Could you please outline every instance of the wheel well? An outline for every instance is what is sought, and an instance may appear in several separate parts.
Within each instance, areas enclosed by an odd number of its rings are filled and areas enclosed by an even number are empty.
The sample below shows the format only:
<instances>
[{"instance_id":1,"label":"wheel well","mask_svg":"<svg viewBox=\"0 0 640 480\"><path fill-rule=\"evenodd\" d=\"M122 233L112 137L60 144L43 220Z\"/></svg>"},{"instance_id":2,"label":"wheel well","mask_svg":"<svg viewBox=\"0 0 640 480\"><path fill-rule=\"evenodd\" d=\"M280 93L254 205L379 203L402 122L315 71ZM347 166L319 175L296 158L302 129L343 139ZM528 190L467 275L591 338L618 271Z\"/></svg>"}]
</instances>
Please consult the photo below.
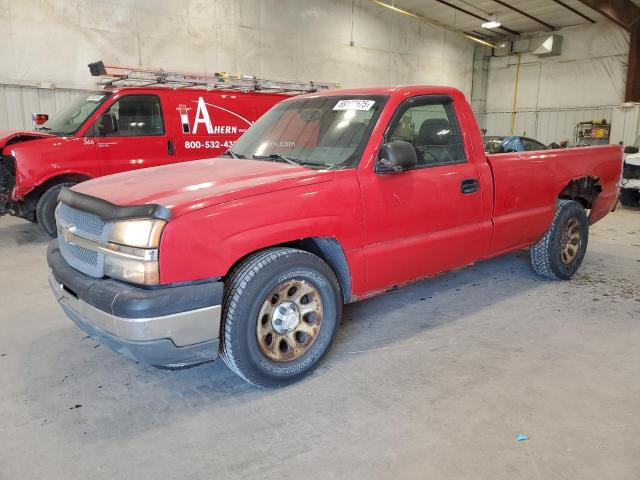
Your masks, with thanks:
<instances>
[{"instance_id":1,"label":"wheel well","mask_svg":"<svg viewBox=\"0 0 640 480\"><path fill-rule=\"evenodd\" d=\"M581 178L572 180L562 189L558 196L559 199L575 200L582 204L585 209L590 209L595 201L602 188L597 177L587 176Z\"/></svg>"},{"instance_id":2,"label":"wheel well","mask_svg":"<svg viewBox=\"0 0 640 480\"><path fill-rule=\"evenodd\" d=\"M327 237L310 237L267 247L264 248L283 247L291 247L311 253L319 257L326 262L336 275L341 289L344 303L349 303L351 296L351 284L349 268L344 252L340 244L335 238ZM229 273L241 262L248 256L258 252L251 252L234 263L234 265L229 269Z\"/></svg>"},{"instance_id":3,"label":"wheel well","mask_svg":"<svg viewBox=\"0 0 640 480\"><path fill-rule=\"evenodd\" d=\"M328 237L310 237L292 242L288 245L309 252L321 258L331 267L339 281L345 303L349 302L351 295L351 291L349 267L343 250L340 244L336 239Z\"/></svg>"},{"instance_id":4,"label":"wheel well","mask_svg":"<svg viewBox=\"0 0 640 480\"><path fill-rule=\"evenodd\" d=\"M31 210L35 210L36 205L41 196L50 188L58 184L70 182L79 183L90 179L90 177L79 174L64 174L49 179L35 188L25 196L23 201L26 207Z\"/></svg>"}]
</instances>

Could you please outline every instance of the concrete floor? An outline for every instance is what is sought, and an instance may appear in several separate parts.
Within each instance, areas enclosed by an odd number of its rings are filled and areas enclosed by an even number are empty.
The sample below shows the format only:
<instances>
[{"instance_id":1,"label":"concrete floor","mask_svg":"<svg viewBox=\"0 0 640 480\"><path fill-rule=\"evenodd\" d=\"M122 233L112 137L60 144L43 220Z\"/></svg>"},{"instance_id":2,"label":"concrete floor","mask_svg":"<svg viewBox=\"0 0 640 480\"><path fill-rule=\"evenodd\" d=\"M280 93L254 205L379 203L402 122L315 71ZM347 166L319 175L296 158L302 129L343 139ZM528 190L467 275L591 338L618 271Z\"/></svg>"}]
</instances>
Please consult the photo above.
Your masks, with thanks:
<instances>
[{"instance_id":1,"label":"concrete floor","mask_svg":"<svg viewBox=\"0 0 640 480\"><path fill-rule=\"evenodd\" d=\"M189 479L205 478L410 479L638 479L640 473L640 211L620 209L592 228L588 257L574 280L562 283L542 281L531 272L525 252L496 259L348 307L336 344L324 364L305 381L286 389L271 391L252 388L233 375L221 361L186 371L169 372L138 365L89 340L63 314L54 301L46 283L45 238L34 225L6 217L0 220L0 479L138 478ZM518 434L529 435L529 441L515 442Z\"/></svg>"}]
</instances>

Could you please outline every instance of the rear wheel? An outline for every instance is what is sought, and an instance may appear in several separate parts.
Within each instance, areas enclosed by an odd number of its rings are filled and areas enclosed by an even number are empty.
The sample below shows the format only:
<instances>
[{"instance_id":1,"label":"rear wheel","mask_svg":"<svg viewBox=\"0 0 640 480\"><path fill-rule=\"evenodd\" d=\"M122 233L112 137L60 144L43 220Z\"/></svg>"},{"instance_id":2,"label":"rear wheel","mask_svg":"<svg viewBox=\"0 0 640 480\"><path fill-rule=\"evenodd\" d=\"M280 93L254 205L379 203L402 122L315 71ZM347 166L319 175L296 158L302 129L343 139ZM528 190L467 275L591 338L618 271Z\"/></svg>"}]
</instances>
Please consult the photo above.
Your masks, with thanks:
<instances>
[{"instance_id":1,"label":"rear wheel","mask_svg":"<svg viewBox=\"0 0 640 480\"><path fill-rule=\"evenodd\" d=\"M640 191L632 189L621 188L620 193L620 201L623 206L632 207L636 207L640 206Z\"/></svg>"},{"instance_id":2,"label":"rear wheel","mask_svg":"<svg viewBox=\"0 0 640 480\"><path fill-rule=\"evenodd\" d=\"M530 247L531 261L534 270L540 275L550 279L570 279L582 263L586 251L588 240L588 220L584 209L580 203L570 200L558 200L556 212L549 229L538 243Z\"/></svg>"},{"instance_id":3,"label":"rear wheel","mask_svg":"<svg viewBox=\"0 0 640 480\"><path fill-rule=\"evenodd\" d=\"M36 209L36 216L37 222L46 233L52 237L56 236L55 210L57 205L57 198L62 188L69 188L76 184L72 182L68 182L55 185L47 189L37 202Z\"/></svg>"},{"instance_id":4,"label":"rear wheel","mask_svg":"<svg viewBox=\"0 0 640 480\"><path fill-rule=\"evenodd\" d=\"M312 371L326 353L333 341L340 319L342 303L339 284L331 268L320 258L307 252L290 248L271 248L250 256L232 271L226 284L223 305L223 326L221 348L222 358L233 371L252 384L265 387L278 387L293 383Z\"/></svg>"}]
</instances>

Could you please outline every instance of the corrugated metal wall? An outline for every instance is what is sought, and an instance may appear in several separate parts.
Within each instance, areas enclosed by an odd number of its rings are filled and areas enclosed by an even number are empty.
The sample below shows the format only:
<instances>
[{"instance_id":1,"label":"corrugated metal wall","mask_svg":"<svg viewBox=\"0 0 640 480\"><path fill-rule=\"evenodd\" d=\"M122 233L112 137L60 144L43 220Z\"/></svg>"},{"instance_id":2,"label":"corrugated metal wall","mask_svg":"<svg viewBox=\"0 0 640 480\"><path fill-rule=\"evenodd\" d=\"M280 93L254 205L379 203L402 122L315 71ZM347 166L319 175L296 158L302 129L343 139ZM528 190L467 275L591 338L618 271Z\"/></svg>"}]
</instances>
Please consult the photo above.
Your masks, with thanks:
<instances>
[{"instance_id":1,"label":"corrugated metal wall","mask_svg":"<svg viewBox=\"0 0 640 480\"><path fill-rule=\"evenodd\" d=\"M516 115L515 134L533 138L547 144L564 140L569 140L570 144L574 144L575 129L578 122L585 121L606 119L608 123L612 122L614 107L592 108L557 110L523 111L518 111ZM487 135L511 135L511 112L488 112L485 116Z\"/></svg>"},{"instance_id":2,"label":"corrugated metal wall","mask_svg":"<svg viewBox=\"0 0 640 480\"><path fill-rule=\"evenodd\" d=\"M52 114L60 110L83 91L70 89L47 89L28 86L0 84L0 129L32 129L31 114L35 112Z\"/></svg>"}]
</instances>

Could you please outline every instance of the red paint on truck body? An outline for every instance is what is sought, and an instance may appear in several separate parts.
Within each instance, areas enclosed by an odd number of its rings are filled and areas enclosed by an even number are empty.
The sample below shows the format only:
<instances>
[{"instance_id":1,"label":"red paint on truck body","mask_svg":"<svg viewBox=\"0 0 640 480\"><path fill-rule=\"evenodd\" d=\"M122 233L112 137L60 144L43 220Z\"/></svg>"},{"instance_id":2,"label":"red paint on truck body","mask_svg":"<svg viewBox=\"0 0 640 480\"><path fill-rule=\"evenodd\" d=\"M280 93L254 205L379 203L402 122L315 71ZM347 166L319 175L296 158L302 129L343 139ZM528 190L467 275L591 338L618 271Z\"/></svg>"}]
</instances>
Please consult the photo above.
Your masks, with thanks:
<instances>
[{"instance_id":1,"label":"red paint on truck body","mask_svg":"<svg viewBox=\"0 0 640 480\"><path fill-rule=\"evenodd\" d=\"M162 236L160 251L160 271L162 284L225 276L236 262L256 250L309 237L331 237L339 242L349 265L352 299L362 298L428 276L535 243L549 227L559 193L572 180L589 176L597 178L602 189L591 211L592 223L611 211L617 199L622 153L619 145L486 156L481 135L468 102L458 90L442 87L393 87L321 92L312 96L383 95L388 98L355 168L333 171L316 170L282 163L222 158L107 177L79 185L74 189L118 204L161 203L174 213ZM462 135L467 162L381 175L373 170L386 128L402 101L422 95L450 95ZM471 195L462 195L459 182L471 178L478 179L479 191Z\"/></svg>"}]
</instances>

